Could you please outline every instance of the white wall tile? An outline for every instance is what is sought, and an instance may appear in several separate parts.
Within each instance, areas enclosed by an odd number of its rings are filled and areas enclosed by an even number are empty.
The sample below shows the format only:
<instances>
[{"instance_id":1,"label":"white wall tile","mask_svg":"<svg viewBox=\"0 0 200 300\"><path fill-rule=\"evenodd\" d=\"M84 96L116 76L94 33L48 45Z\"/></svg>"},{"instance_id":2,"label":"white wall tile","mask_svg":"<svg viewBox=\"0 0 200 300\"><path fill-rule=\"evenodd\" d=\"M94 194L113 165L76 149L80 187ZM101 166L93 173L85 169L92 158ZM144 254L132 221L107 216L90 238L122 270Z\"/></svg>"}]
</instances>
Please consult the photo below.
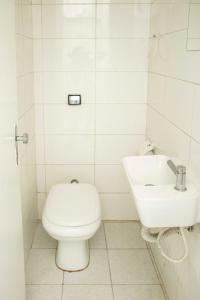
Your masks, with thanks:
<instances>
[{"instance_id":1,"label":"white wall tile","mask_svg":"<svg viewBox=\"0 0 200 300\"><path fill-rule=\"evenodd\" d=\"M95 38L95 5L75 5L48 5L42 7L43 31L43 37L46 38Z\"/></svg>"},{"instance_id":2,"label":"white wall tile","mask_svg":"<svg viewBox=\"0 0 200 300\"><path fill-rule=\"evenodd\" d=\"M67 103L68 99L67 98L68 94L81 94L82 98L82 103L93 103L95 99L95 72L46 72L41 75L43 78L43 98L44 102L49 103Z\"/></svg>"},{"instance_id":3,"label":"white wall tile","mask_svg":"<svg viewBox=\"0 0 200 300\"><path fill-rule=\"evenodd\" d=\"M116 5L102 4L97 6L97 38L143 38L149 36L149 24L148 22L150 5L132 4L118 4Z\"/></svg>"},{"instance_id":4,"label":"white wall tile","mask_svg":"<svg viewBox=\"0 0 200 300\"><path fill-rule=\"evenodd\" d=\"M37 190L39 193L43 193L46 192L46 178L45 169L45 165L38 165L36 166L37 178Z\"/></svg>"},{"instance_id":5,"label":"white wall tile","mask_svg":"<svg viewBox=\"0 0 200 300\"><path fill-rule=\"evenodd\" d=\"M103 134L144 134L145 130L146 118L146 106L141 104L129 104L125 105L121 104L97 104L96 109L96 132Z\"/></svg>"},{"instance_id":6,"label":"white wall tile","mask_svg":"<svg viewBox=\"0 0 200 300\"><path fill-rule=\"evenodd\" d=\"M94 135L46 135L45 138L45 144L46 152L45 150L46 162L48 164L94 164Z\"/></svg>"},{"instance_id":7,"label":"white wall tile","mask_svg":"<svg viewBox=\"0 0 200 300\"><path fill-rule=\"evenodd\" d=\"M190 166L191 168L194 172L197 177L200 178L200 144L193 140L191 140L191 144L190 161Z\"/></svg>"},{"instance_id":8,"label":"white wall tile","mask_svg":"<svg viewBox=\"0 0 200 300\"><path fill-rule=\"evenodd\" d=\"M16 35L19 35L23 33L22 20L22 7L20 2L15 1L15 17Z\"/></svg>"},{"instance_id":9,"label":"white wall tile","mask_svg":"<svg viewBox=\"0 0 200 300\"><path fill-rule=\"evenodd\" d=\"M98 39L96 42L97 56L96 60L97 71L147 71L147 61L148 43L148 39Z\"/></svg>"},{"instance_id":10,"label":"white wall tile","mask_svg":"<svg viewBox=\"0 0 200 300\"><path fill-rule=\"evenodd\" d=\"M100 1L99 5L93 0L39 0L33 8L34 63L35 73L35 87L37 150L37 164L44 164L46 171L46 191L55 183L69 181L76 178L84 182L94 183L95 171L96 164L103 164L103 170L97 165L96 177L101 190L113 192L113 199L118 199L118 192L126 193L129 187L121 165L106 166L105 164L119 164L123 156L136 153L141 143L144 139L145 128L147 88L148 47L150 0L131 0L122 2L105 0L106 5ZM132 204L124 195L124 210L120 213L121 200L116 200L117 206L116 212L112 212L111 203L111 195L107 206L103 203L104 214L108 213L109 218L116 217L120 219L135 218L134 212L129 212ZM67 105L67 94L82 94L82 105L78 107L71 107ZM44 198L44 193L39 193L42 198Z\"/></svg>"},{"instance_id":11,"label":"white wall tile","mask_svg":"<svg viewBox=\"0 0 200 300\"><path fill-rule=\"evenodd\" d=\"M198 141L199 143L200 141L200 124L199 120L200 108L200 100L199 102L200 96L200 86L196 86L195 89L194 106L193 122L192 125L192 137Z\"/></svg>"},{"instance_id":12,"label":"white wall tile","mask_svg":"<svg viewBox=\"0 0 200 300\"><path fill-rule=\"evenodd\" d=\"M43 67L42 50L42 39L34 39L33 59L34 63L34 72L39 72L43 71Z\"/></svg>"},{"instance_id":13,"label":"white wall tile","mask_svg":"<svg viewBox=\"0 0 200 300\"><path fill-rule=\"evenodd\" d=\"M46 165L46 170L47 192L50 188L54 184L62 182L70 183L72 179L76 179L81 183L88 183L93 184L94 182L94 166L92 165Z\"/></svg>"},{"instance_id":14,"label":"white wall tile","mask_svg":"<svg viewBox=\"0 0 200 300\"><path fill-rule=\"evenodd\" d=\"M150 32L151 36L154 34L158 35L176 31L186 29L188 25L188 3L184 3L181 1L168 1L168 3L155 3L152 5L151 12L151 19ZM177 11L179 11L178 15Z\"/></svg>"},{"instance_id":15,"label":"white wall tile","mask_svg":"<svg viewBox=\"0 0 200 300\"><path fill-rule=\"evenodd\" d=\"M95 160L97 164L121 164L122 160L123 157L131 155L137 155L140 148L145 139L145 135L97 135L96 138L96 149Z\"/></svg>"},{"instance_id":16,"label":"white wall tile","mask_svg":"<svg viewBox=\"0 0 200 300\"><path fill-rule=\"evenodd\" d=\"M42 0L32 0L32 4L34 5L35 4L41 4L42 2Z\"/></svg>"},{"instance_id":17,"label":"white wall tile","mask_svg":"<svg viewBox=\"0 0 200 300\"><path fill-rule=\"evenodd\" d=\"M147 72L96 72L96 101L99 103L142 103L146 102L147 82Z\"/></svg>"},{"instance_id":18,"label":"white wall tile","mask_svg":"<svg viewBox=\"0 0 200 300\"><path fill-rule=\"evenodd\" d=\"M118 194L106 193L104 194L100 194L101 201L102 205L102 218L105 220L136 220L139 218L138 217L134 203L134 200L131 194L124 194L122 193Z\"/></svg>"},{"instance_id":19,"label":"white wall tile","mask_svg":"<svg viewBox=\"0 0 200 300\"><path fill-rule=\"evenodd\" d=\"M33 33L33 38L41 38L42 36L42 6L40 5L32 5L32 14L33 26L33 30L32 35Z\"/></svg>"},{"instance_id":20,"label":"white wall tile","mask_svg":"<svg viewBox=\"0 0 200 300\"><path fill-rule=\"evenodd\" d=\"M199 19L200 13L200 1L199 3L193 4L191 4L190 8L189 23L188 32L188 36L191 38L200 38L200 17Z\"/></svg>"},{"instance_id":21,"label":"white wall tile","mask_svg":"<svg viewBox=\"0 0 200 300\"><path fill-rule=\"evenodd\" d=\"M24 37L23 40L23 50L22 57L23 61L24 73L29 73L33 72L33 41L32 39L28 37Z\"/></svg>"},{"instance_id":22,"label":"white wall tile","mask_svg":"<svg viewBox=\"0 0 200 300\"><path fill-rule=\"evenodd\" d=\"M130 190L125 173L122 166L120 165L96 165L95 168L95 183L99 192L104 193L128 193Z\"/></svg>"},{"instance_id":23,"label":"white wall tile","mask_svg":"<svg viewBox=\"0 0 200 300\"><path fill-rule=\"evenodd\" d=\"M17 34L16 37L16 72L17 74L15 75L19 76L23 74L24 74L24 67L23 52L24 52L23 49L23 41L24 37L21 35Z\"/></svg>"},{"instance_id":24,"label":"white wall tile","mask_svg":"<svg viewBox=\"0 0 200 300\"><path fill-rule=\"evenodd\" d=\"M38 135L40 135L44 134L44 106L42 104L39 104L35 105L35 133Z\"/></svg>"},{"instance_id":25,"label":"white wall tile","mask_svg":"<svg viewBox=\"0 0 200 300\"><path fill-rule=\"evenodd\" d=\"M37 164L45 164L45 140L43 135L37 135L35 136L36 142L36 160Z\"/></svg>"},{"instance_id":26,"label":"white wall tile","mask_svg":"<svg viewBox=\"0 0 200 300\"><path fill-rule=\"evenodd\" d=\"M45 130L45 134L66 134L68 133L73 134L94 133L94 105L90 104L78 106L72 106L65 104L50 104L44 106Z\"/></svg>"},{"instance_id":27,"label":"white wall tile","mask_svg":"<svg viewBox=\"0 0 200 300\"><path fill-rule=\"evenodd\" d=\"M24 113L30 109L34 102L34 94L33 77L33 73L29 73L19 77L17 80L18 84L17 88L18 90L18 98L20 99L18 107L18 115L19 117L23 115Z\"/></svg>"},{"instance_id":28,"label":"white wall tile","mask_svg":"<svg viewBox=\"0 0 200 300\"><path fill-rule=\"evenodd\" d=\"M28 37L32 37L33 24L32 21L32 6L30 5L22 5L22 32L24 36Z\"/></svg>"},{"instance_id":29,"label":"white wall tile","mask_svg":"<svg viewBox=\"0 0 200 300\"><path fill-rule=\"evenodd\" d=\"M122 0L97 0L97 3L142 3L141 4L143 3L147 4L148 3L152 3L153 0L125 0L122 2Z\"/></svg>"},{"instance_id":30,"label":"white wall tile","mask_svg":"<svg viewBox=\"0 0 200 300\"><path fill-rule=\"evenodd\" d=\"M46 200L46 193L37 193L37 200L38 214L38 218L41 219L42 219L43 208Z\"/></svg>"},{"instance_id":31,"label":"white wall tile","mask_svg":"<svg viewBox=\"0 0 200 300\"><path fill-rule=\"evenodd\" d=\"M179 157L183 162L188 163L189 152L190 146L190 138L186 135L179 129L163 117L150 108L147 115L147 135L155 144L158 150L172 156Z\"/></svg>"},{"instance_id":32,"label":"white wall tile","mask_svg":"<svg viewBox=\"0 0 200 300\"><path fill-rule=\"evenodd\" d=\"M34 72L34 100L35 104L38 103L43 103L43 78L42 74L44 73L41 72Z\"/></svg>"},{"instance_id":33,"label":"white wall tile","mask_svg":"<svg viewBox=\"0 0 200 300\"><path fill-rule=\"evenodd\" d=\"M94 40L90 39L43 39L43 54L42 58L43 62L43 71L94 71L94 56L95 44Z\"/></svg>"},{"instance_id":34,"label":"white wall tile","mask_svg":"<svg viewBox=\"0 0 200 300\"><path fill-rule=\"evenodd\" d=\"M195 85L191 85L191 84L180 80L158 76L154 75L151 79L150 83L153 84L152 89L158 89L158 92L155 91L156 95L150 95L149 103L159 112L178 127L187 133L191 135L191 127L193 115L194 100L195 94ZM158 94L160 90L159 99ZM161 92L161 86L163 89ZM155 82L153 83L153 79Z\"/></svg>"},{"instance_id":35,"label":"white wall tile","mask_svg":"<svg viewBox=\"0 0 200 300\"><path fill-rule=\"evenodd\" d=\"M156 0L152 6L151 17L151 34L165 34L159 39L154 39L151 41L150 60L150 68L151 74L149 82L148 97L148 103L155 109L149 108L147 116L147 135L160 149L164 153L175 156L187 163L189 162L189 167L196 175L199 180L200 171L199 120L200 111L199 100L200 93L199 84L199 59L200 51L186 51L187 37L187 17L189 12L188 8L189 0L184 1L176 0L171 1L163 0ZM181 264L174 265L166 261L160 254L159 250L153 247L153 252L170 300L177 300L198 299L199 295L199 244L198 228L187 234L187 239L189 247L189 254L187 259ZM178 235L174 235L165 239L165 248L170 255L179 256L182 251L182 244Z\"/></svg>"},{"instance_id":36,"label":"white wall tile","mask_svg":"<svg viewBox=\"0 0 200 300\"><path fill-rule=\"evenodd\" d=\"M165 75L177 78L184 80L191 81L198 83L200 83L200 78L199 74L200 66L200 51L186 51L186 44L187 30L184 31L174 32L171 34L162 37L158 40L154 38L151 42L150 63L149 65L150 71L161 74L165 74Z\"/></svg>"},{"instance_id":37,"label":"white wall tile","mask_svg":"<svg viewBox=\"0 0 200 300\"><path fill-rule=\"evenodd\" d=\"M74 1L70 0L41 0L43 4L76 4L76 3L80 4L80 3L82 4L95 3L95 0L72 0Z\"/></svg>"},{"instance_id":38,"label":"white wall tile","mask_svg":"<svg viewBox=\"0 0 200 300\"><path fill-rule=\"evenodd\" d=\"M149 73L148 78L148 95L147 99L148 103L155 107L158 107L159 104L164 97L165 93L165 81L166 77L159 75L160 74Z\"/></svg>"}]
</instances>

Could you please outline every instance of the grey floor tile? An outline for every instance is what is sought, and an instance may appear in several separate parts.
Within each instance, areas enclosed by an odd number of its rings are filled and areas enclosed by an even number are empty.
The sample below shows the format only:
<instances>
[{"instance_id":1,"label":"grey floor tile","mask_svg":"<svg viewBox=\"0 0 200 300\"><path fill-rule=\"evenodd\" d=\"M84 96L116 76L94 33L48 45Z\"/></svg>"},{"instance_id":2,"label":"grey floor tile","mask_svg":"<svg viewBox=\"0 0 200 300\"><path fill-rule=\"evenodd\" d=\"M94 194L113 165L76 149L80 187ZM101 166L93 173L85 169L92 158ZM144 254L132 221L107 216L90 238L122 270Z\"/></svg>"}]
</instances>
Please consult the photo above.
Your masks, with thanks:
<instances>
[{"instance_id":1,"label":"grey floor tile","mask_svg":"<svg viewBox=\"0 0 200 300\"><path fill-rule=\"evenodd\" d=\"M109 248L114 248L112 249L119 248L146 248L146 244L144 240L142 238L140 232L140 227L139 223L135 222L105 222L104 227L105 225L106 239L108 247Z\"/></svg>"},{"instance_id":2,"label":"grey floor tile","mask_svg":"<svg viewBox=\"0 0 200 300\"><path fill-rule=\"evenodd\" d=\"M148 250L144 249L136 250L138 249L130 250L109 250L109 256L111 271L111 276L113 284L157 284L159 283L156 272L152 263L151 259L149 255Z\"/></svg>"},{"instance_id":3,"label":"grey floor tile","mask_svg":"<svg viewBox=\"0 0 200 300\"><path fill-rule=\"evenodd\" d=\"M88 267L84 270L79 272L65 272L64 275L64 284L110 284L110 276L109 267L106 250L102 250L92 249L90 251L90 263Z\"/></svg>"},{"instance_id":4,"label":"grey floor tile","mask_svg":"<svg viewBox=\"0 0 200 300\"><path fill-rule=\"evenodd\" d=\"M162 289L159 285L115 285L113 286L114 294L114 299L117 300L165 300L165 298Z\"/></svg>"},{"instance_id":5,"label":"grey floor tile","mask_svg":"<svg viewBox=\"0 0 200 300\"><path fill-rule=\"evenodd\" d=\"M56 251L52 249L31 249L28 260L26 274L27 284L62 284L63 276L63 272L59 269L57 267L55 263L55 253Z\"/></svg>"},{"instance_id":6,"label":"grey floor tile","mask_svg":"<svg viewBox=\"0 0 200 300\"><path fill-rule=\"evenodd\" d=\"M26 300L61 300L62 294L62 285L27 285L26 288Z\"/></svg>"},{"instance_id":7,"label":"grey floor tile","mask_svg":"<svg viewBox=\"0 0 200 300\"><path fill-rule=\"evenodd\" d=\"M48 234L43 227L43 226L40 222L37 227L33 243L32 248L41 249L48 249L52 248L53 249L57 248L57 241L49 236Z\"/></svg>"},{"instance_id":8,"label":"grey floor tile","mask_svg":"<svg viewBox=\"0 0 200 300\"><path fill-rule=\"evenodd\" d=\"M62 300L113 300L112 290L111 285L72 285L74 286L69 285L65 285L63 289L63 296Z\"/></svg>"},{"instance_id":9,"label":"grey floor tile","mask_svg":"<svg viewBox=\"0 0 200 300\"><path fill-rule=\"evenodd\" d=\"M90 239L89 244L90 248L95 249L102 248L106 248L106 246L105 237L103 224L102 223L99 229L96 233L92 239Z\"/></svg>"}]
</instances>

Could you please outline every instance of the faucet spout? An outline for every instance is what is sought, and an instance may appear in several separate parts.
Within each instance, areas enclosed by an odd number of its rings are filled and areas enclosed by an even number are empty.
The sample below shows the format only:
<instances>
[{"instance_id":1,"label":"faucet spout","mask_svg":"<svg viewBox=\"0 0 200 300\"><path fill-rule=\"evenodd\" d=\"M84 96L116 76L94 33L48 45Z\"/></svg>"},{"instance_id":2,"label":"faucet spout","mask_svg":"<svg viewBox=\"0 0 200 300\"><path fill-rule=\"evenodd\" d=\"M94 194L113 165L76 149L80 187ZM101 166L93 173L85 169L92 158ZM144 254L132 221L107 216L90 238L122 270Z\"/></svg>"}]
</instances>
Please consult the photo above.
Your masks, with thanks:
<instances>
[{"instance_id":1,"label":"faucet spout","mask_svg":"<svg viewBox=\"0 0 200 300\"><path fill-rule=\"evenodd\" d=\"M176 165L171 161L173 160L168 160L167 163L168 165L175 175L177 174L177 169Z\"/></svg>"},{"instance_id":2,"label":"faucet spout","mask_svg":"<svg viewBox=\"0 0 200 300\"><path fill-rule=\"evenodd\" d=\"M180 191L182 192L187 190L186 185L186 167L182 165L180 165L176 166L171 160L168 160L167 163L170 168L176 176L176 184L174 188L178 191Z\"/></svg>"}]
</instances>

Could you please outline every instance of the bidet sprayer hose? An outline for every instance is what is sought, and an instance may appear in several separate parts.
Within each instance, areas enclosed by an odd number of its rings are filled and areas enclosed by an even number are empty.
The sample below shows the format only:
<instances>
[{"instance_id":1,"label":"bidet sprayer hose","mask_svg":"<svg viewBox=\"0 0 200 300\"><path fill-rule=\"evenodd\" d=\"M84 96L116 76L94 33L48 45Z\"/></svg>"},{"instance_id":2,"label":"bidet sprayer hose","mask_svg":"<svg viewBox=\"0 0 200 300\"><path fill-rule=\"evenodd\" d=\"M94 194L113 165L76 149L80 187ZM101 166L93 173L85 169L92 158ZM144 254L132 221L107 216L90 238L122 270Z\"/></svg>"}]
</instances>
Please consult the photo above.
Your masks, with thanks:
<instances>
[{"instance_id":1,"label":"bidet sprayer hose","mask_svg":"<svg viewBox=\"0 0 200 300\"><path fill-rule=\"evenodd\" d=\"M157 238L157 244L159 249L160 249L162 256L166 258L169 261L173 263L180 263L184 261L187 258L188 254L188 247L187 240L185 235L184 228L182 227L179 228L180 234L183 240L184 250L184 254L181 258L177 259L172 258L167 255L162 248L161 244L160 243L161 239L164 235L166 232L170 230L170 228L166 228L160 231Z\"/></svg>"},{"instance_id":2,"label":"bidet sprayer hose","mask_svg":"<svg viewBox=\"0 0 200 300\"><path fill-rule=\"evenodd\" d=\"M184 251L184 255L181 258L177 259L172 258L167 255L164 251L161 245L161 240L164 236L169 230L175 230L172 228L165 228L160 231L156 233L151 233L149 229L143 226L141 230L141 234L143 239L148 242L153 243L157 243L158 247L160 250L163 257L165 257L165 259L173 263L180 263L184 261L187 258L188 254L188 246L187 241L184 230L186 230L182 227L179 228L180 234L183 240Z\"/></svg>"}]
</instances>

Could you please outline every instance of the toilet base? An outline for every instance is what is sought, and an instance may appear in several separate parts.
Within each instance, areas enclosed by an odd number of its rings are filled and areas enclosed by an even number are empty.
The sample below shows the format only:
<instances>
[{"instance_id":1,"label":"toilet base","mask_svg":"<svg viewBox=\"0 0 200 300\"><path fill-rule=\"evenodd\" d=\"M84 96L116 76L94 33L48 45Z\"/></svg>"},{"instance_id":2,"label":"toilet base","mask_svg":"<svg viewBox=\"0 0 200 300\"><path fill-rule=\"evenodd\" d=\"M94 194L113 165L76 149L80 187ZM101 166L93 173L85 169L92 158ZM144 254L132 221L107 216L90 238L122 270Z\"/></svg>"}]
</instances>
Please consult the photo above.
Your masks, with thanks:
<instances>
[{"instance_id":1,"label":"toilet base","mask_svg":"<svg viewBox=\"0 0 200 300\"><path fill-rule=\"evenodd\" d=\"M58 246L56 256L56 263L59 268L63 270L71 272L75 271L79 271L84 269L88 266L89 262L89 253L88 240L77 241L73 241L67 240L69 241L58 241Z\"/></svg>"}]
</instances>

